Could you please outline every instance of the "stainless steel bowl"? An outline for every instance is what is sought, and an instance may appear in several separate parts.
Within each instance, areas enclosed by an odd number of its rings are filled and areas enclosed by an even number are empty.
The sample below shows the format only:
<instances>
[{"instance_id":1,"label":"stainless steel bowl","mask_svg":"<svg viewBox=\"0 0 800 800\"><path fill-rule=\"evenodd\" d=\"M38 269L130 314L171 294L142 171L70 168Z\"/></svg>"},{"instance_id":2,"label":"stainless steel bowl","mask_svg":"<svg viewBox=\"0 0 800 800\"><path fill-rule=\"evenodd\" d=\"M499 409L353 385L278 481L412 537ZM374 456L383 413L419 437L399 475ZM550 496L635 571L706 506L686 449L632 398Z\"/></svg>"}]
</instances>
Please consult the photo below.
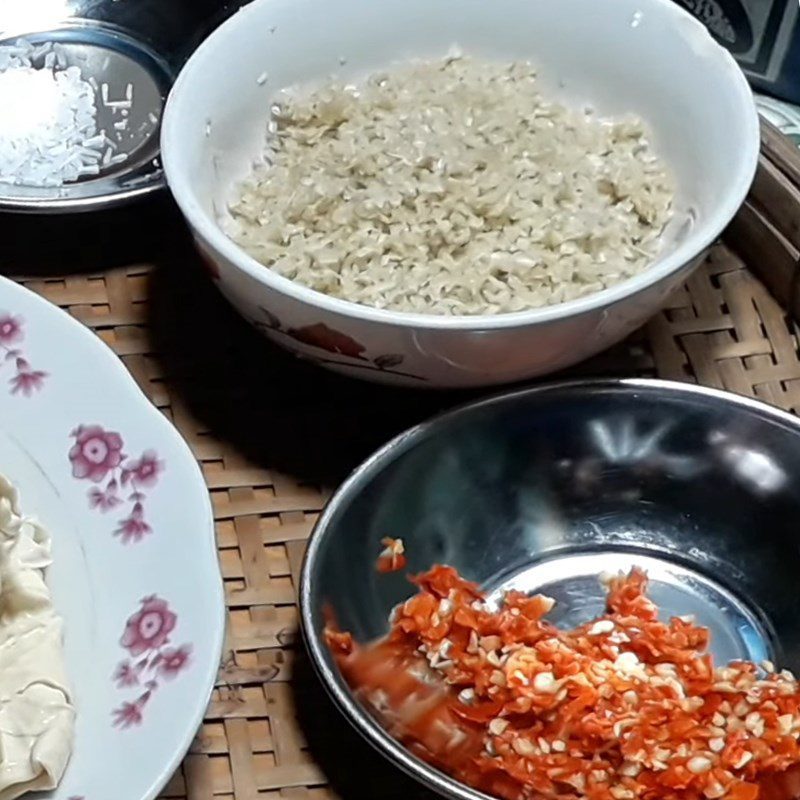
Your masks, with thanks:
<instances>
[{"instance_id":1,"label":"stainless steel bowl","mask_svg":"<svg viewBox=\"0 0 800 800\"><path fill-rule=\"evenodd\" d=\"M179 69L197 44L213 27L244 4L245 0L135 0L0 0L0 46L26 41L34 45L51 42L60 44L67 66L78 66L85 80L96 82L97 128L106 130L114 145L114 154L128 156L122 162L105 164L98 175L56 187L35 187L0 184L0 211L36 213L62 213L103 209L124 205L163 188L164 176L160 161L159 139L161 115L167 94ZM121 109L119 101L131 100L130 108Z\"/></svg>"},{"instance_id":2,"label":"stainless steel bowl","mask_svg":"<svg viewBox=\"0 0 800 800\"><path fill-rule=\"evenodd\" d=\"M695 386L648 380L558 383L511 393L456 410L402 434L365 462L338 491L315 527L303 566L300 597L302 624L311 659L337 705L362 734L388 758L434 791L463 800L485 797L416 759L387 734L353 695L339 673L322 638L324 604L330 604L341 626L363 641L385 633L390 609L413 592L402 574L378 575L374 567L381 537L403 537L412 573L446 562L493 594L512 587L556 597L555 622L569 626L599 613L604 600L597 574L641 564L651 574L651 595L667 615L692 613L711 630L716 659L769 659L795 670L800 664L800 537L800 419L755 401Z\"/></svg>"}]
</instances>

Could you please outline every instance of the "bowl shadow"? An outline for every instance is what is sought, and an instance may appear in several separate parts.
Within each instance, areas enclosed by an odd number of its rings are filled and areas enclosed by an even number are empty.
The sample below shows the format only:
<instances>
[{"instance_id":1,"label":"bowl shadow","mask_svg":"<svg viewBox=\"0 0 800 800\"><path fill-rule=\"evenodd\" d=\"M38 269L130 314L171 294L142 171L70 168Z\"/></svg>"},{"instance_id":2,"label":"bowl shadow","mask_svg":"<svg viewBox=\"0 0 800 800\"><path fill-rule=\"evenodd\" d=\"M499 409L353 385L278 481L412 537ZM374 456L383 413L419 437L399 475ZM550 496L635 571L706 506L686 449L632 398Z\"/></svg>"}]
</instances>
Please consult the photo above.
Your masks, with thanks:
<instances>
[{"instance_id":1,"label":"bowl shadow","mask_svg":"<svg viewBox=\"0 0 800 800\"><path fill-rule=\"evenodd\" d=\"M194 415L216 435L236 447L253 462L289 474L304 482L335 486L368 455L394 435L449 406L475 396L477 392L442 392L381 386L341 376L301 360L268 341L237 313L217 290L185 234L183 245L163 254L151 276L148 323L153 347L168 381Z\"/></svg>"},{"instance_id":2,"label":"bowl shadow","mask_svg":"<svg viewBox=\"0 0 800 800\"><path fill-rule=\"evenodd\" d=\"M160 192L123 207L104 211L52 215L0 213L0 274L10 277L23 274L27 278L61 277L89 273L96 273L137 263L146 263L175 255L185 247L186 239L182 222L166 192Z\"/></svg>"},{"instance_id":3,"label":"bowl shadow","mask_svg":"<svg viewBox=\"0 0 800 800\"><path fill-rule=\"evenodd\" d=\"M167 208L169 237L159 253L151 279L148 308L152 350L160 361L166 378L194 416L218 437L228 441L254 463L292 475L299 481L335 487L372 452L398 433L444 410L479 397L507 391L514 386L463 390L414 389L383 386L339 375L302 360L270 342L240 316L215 287L174 208ZM596 358L542 381L566 377L628 375L637 372L635 359L629 355L626 342Z\"/></svg>"}]
</instances>

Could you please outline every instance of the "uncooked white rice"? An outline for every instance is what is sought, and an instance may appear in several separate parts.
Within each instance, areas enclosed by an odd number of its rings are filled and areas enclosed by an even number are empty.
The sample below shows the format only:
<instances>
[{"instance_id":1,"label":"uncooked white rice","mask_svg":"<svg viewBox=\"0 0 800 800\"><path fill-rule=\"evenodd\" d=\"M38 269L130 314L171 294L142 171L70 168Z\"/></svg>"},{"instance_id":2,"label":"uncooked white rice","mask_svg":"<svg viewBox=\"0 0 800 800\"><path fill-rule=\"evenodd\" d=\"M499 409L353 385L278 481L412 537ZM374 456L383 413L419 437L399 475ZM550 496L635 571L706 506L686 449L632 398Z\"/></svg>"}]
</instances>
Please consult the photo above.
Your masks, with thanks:
<instances>
[{"instance_id":1,"label":"uncooked white rice","mask_svg":"<svg viewBox=\"0 0 800 800\"><path fill-rule=\"evenodd\" d=\"M39 47L20 39L16 44L0 46L0 183L44 187L54 187L99 173L105 136L97 133L95 95L93 87L83 78L79 66L67 66L63 45L47 42ZM43 66L36 68L33 63L42 59Z\"/></svg>"},{"instance_id":2,"label":"uncooked white rice","mask_svg":"<svg viewBox=\"0 0 800 800\"><path fill-rule=\"evenodd\" d=\"M497 314L554 304L596 292L646 269L658 253L659 237L671 215L673 188L667 169L651 149L643 122L634 118L606 120L550 102L539 94L534 69L527 63L504 64L455 57L397 68L374 76L356 86L330 85L310 93L288 92L273 109L266 159L238 189L227 229L232 238L260 262L284 276L325 294L374 307L442 315Z\"/></svg>"}]
</instances>

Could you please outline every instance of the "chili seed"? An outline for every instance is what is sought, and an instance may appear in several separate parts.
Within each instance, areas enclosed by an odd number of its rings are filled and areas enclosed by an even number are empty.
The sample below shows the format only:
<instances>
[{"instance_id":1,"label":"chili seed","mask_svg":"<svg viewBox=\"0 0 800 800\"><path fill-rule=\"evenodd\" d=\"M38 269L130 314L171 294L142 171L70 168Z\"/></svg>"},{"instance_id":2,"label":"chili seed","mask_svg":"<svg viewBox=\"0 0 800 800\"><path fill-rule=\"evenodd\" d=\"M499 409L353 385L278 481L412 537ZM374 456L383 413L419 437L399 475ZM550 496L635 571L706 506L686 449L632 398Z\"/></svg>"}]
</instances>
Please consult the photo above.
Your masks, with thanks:
<instances>
[{"instance_id":1,"label":"chili seed","mask_svg":"<svg viewBox=\"0 0 800 800\"><path fill-rule=\"evenodd\" d=\"M689 759L686 766L689 771L694 774L701 774L709 771L712 767L712 762L709 758L702 756L696 756Z\"/></svg>"}]
</instances>

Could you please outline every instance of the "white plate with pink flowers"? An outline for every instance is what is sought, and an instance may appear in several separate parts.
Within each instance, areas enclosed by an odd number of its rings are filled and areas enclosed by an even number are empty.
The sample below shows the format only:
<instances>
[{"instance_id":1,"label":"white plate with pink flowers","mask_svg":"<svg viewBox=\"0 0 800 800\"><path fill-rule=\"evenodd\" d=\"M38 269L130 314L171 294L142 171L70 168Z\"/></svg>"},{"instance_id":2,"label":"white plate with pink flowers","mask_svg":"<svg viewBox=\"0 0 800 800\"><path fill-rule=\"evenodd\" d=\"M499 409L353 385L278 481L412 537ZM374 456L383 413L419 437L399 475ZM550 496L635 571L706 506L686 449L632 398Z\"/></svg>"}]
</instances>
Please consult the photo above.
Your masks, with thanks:
<instances>
[{"instance_id":1,"label":"white plate with pink flowers","mask_svg":"<svg viewBox=\"0 0 800 800\"><path fill-rule=\"evenodd\" d=\"M160 412L145 398L121 362L96 336L59 309L12 282L0 278L0 470L19 488L22 511L39 519L53 538L53 564L47 573L56 609L64 619L66 663L77 710L76 739L72 758L59 788L44 796L57 800L153 800L178 766L202 720L219 665L224 631L224 600L215 544L213 516L203 476L187 445Z\"/></svg>"}]
</instances>

